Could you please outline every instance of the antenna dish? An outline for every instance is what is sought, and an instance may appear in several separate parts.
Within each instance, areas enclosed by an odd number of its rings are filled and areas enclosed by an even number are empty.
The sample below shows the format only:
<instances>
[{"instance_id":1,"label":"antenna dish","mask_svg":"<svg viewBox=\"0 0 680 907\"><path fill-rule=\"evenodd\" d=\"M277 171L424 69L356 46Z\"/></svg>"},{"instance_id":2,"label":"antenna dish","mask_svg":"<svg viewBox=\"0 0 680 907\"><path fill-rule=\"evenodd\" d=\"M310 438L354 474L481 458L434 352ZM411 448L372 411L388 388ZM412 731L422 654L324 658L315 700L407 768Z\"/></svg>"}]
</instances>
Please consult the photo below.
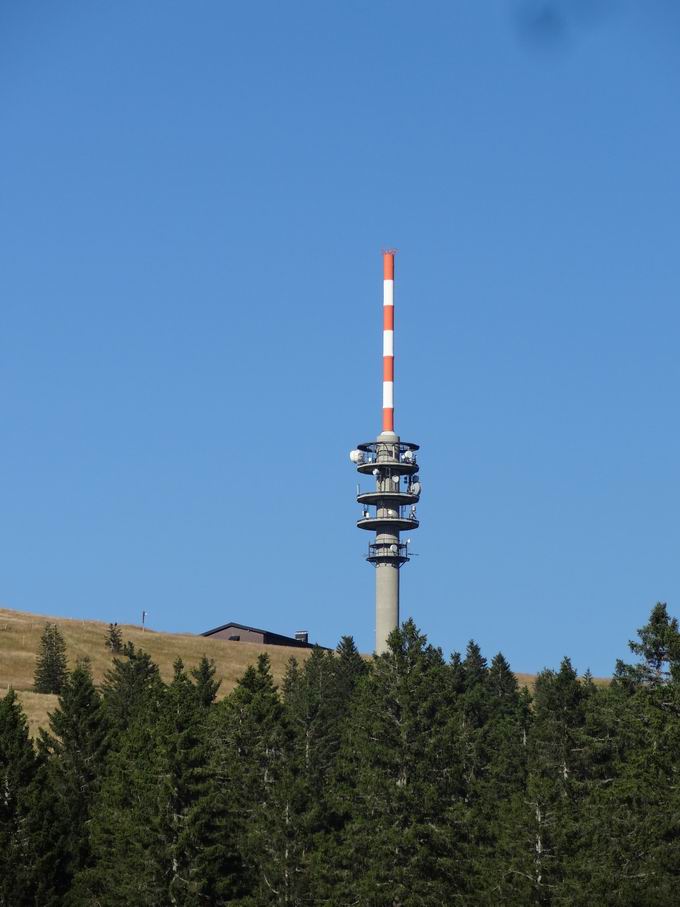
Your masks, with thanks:
<instances>
[{"instance_id":1,"label":"antenna dish","mask_svg":"<svg viewBox=\"0 0 680 907\"><path fill-rule=\"evenodd\" d=\"M376 468L372 471L372 473L376 478L380 475L380 470Z\"/></svg>"},{"instance_id":2,"label":"antenna dish","mask_svg":"<svg viewBox=\"0 0 680 907\"><path fill-rule=\"evenodd\" d=\"M356 464L360 464L364 462L365 455L363 451L355 449L350 452L349 457L351 461Z\"/></svg>"},{"instance_id":3,"label":"antenna dish","mask_svg":"<svg viewBox=\"0 0 680 907\"><path fill-rule=\"evenodd\" d=\"M398 546L395 544L391 544L390 547L390 552L394 554L398 553Z\"/></svg>"}]
</instances>

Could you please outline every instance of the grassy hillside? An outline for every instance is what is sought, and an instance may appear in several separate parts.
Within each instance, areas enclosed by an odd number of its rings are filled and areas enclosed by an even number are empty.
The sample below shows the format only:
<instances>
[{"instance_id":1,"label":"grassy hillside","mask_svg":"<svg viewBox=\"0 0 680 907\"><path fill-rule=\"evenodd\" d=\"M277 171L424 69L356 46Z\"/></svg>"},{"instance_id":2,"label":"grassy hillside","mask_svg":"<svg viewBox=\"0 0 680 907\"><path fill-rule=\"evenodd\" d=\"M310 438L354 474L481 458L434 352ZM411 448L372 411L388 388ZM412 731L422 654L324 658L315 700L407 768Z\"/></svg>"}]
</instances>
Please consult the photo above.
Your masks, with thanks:
<instances>
[{"instance_id":1,"label":"grassy hillside","mask_svg":"<svg viewBox=\"0 0 680 907\"><path fill-rule=\"evenodd\" d=\"M10 687L18 691L33 731L46 724L47 714L56 706L57 696L32 693L35 660L42 632L47 621L58 625L66 641L69 666L73 666L78 658L89 657L96 684L100 683L111 662L111 654L104 644L108 625L101 622L54 618L0 608L0 694ZM253 664L259 654L266 651L270 657L275 678L280 681L290 656L302 661L310 650L204 638L196 635L160 633L147 630L143 632L139 627L120 625L124 639L147 651L158 665L165 681L172 677L172 664L179 655L188 669L195 666L204 654L216 661L217 677L223 680L219 695L227 695L248 665Z\"/></svg>"},{"instance_id":2,"label":"grassy hillside","mask_svg":"<svg viewBox=\"0 0 680 907\"><path fill-rule=\"evenodd\" d=\"M78 658L89 657L96 684L100 683L111 662L111 653L104 646L108 625L101 622L48 617L0 608L0 695L11 686L19 693L33 734L42 726L46 726L48 713L56 707L57 697L32 692L35 661L42 632L47 621L58 625L66 641L69 666L73 666ZM148 652L159 667L163 678L168 681L172 676L172 664L179 655L188 669L193 668L204 654L215 660L218 676L221 680L220 696L228 694L248 665L253 664L259 654L266 651L270 657L273 673L278 682L282 679L288 661L292 656L304 661L310 650L204 638L188 634L173 634L142 630L137 626L121 625L123 637ZM536 675L517 673L518 683L532 688Z\"/></svg>"}]
</instances>

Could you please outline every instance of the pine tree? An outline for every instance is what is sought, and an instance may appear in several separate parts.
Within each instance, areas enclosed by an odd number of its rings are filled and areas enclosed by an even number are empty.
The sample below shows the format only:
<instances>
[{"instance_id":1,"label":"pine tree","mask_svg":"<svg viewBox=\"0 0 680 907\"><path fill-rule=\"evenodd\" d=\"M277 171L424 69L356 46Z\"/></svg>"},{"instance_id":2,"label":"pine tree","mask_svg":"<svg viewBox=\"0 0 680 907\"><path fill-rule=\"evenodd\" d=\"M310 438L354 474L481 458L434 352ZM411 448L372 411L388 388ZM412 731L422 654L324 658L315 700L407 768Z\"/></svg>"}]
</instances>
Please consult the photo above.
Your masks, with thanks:
<instances>
[{"instance_id":1,"label":"pine tree","mask_svg":"<svg viewBox=\"0 0 680 907\"><path fill-rule=\"evenodd\" d=\"M534 713L528 752L528 774L522 817L518 820L513 868L519 879L527 880L527 888L520 894L526 903L539 905L564 902L564 892L569 888L570 865L580 846L579 810L587 795L587 748L585 741L586 703L595 688L581 683L569 659L564 658L558 672L547 670L538 675L535 686Z\"/></svg>"},{"instance_id":2,"label":"pine tree","mask_svg":"<svg viewBox=\"0 0 680 907\"><path fill-rule=\"evenodd\" d=\"M645 902L629 883L628 868L633 864L625 854L627 841L632 845L631 854L639 849L630 820L629 804L621 802L621 772L635 736L634 725L626 715L628 696L620 689L595 689L588 672L582 682L584 693L585 723L580 729L574 741L578 751L579 772L572 818L577 824L577 832L570 841L562 840L560 859L562 879L559 890L562 901L578 907L589 907L594 903L628 904ZM629 827L622 836L621 831L626 823ZM638 865L632 872L637 875Z\"/></svg>"},{"instance_id":3,"label":"pine tree","mask_svg":"<svg viewBox=\"0 0 680 907\"><path fill-rule=\"evenodd\" d=\"M287 724L289 728L284 767L268 807L268 823L272 833L270 849L279 856L271 868L269 881L286 903L316 903L322 900L328 885L328 837L342 822L334 810L329 796L346 716L349 709L355 685L367 670L350 637L344 637L336 655L316 647L301 669L295 660L291 660L283 685Z\"/></svg>"},{"instance_id":4,"label":"pine tree","mask_svg":"<svg viewBox=\"0 0 680 907\"><path fill-rule=\"evenodd\" d=\"M580 680L569 660L537 677L533 696L521 689L502 654L487 662L473 641L462 658L454 652L448 665L410 620L390 637L388 652L367 663L346 636L333 654L316 648L303 663L291 660L279 696L266 655L246 671L231 694L216 704L215 665L205 657L188 675L179 659L167 687L150 657L128 642L113 660L100 697L83 663L65 678L57 707L34 749L15 693L0 701L0 907L202 907L286 905L425 907L444 904L648 907L676 903L680 877L680 627L660 603L630 646L636 663L619 662L612 685L601 689L588 673Z\"/></svg>"},{"instance_id":5,"label":"pine tree","mask_svg":"<svg viewBox=\"0 0 680 907\"><path fill-rule=\"evenodd\" d=\"M390 635L388 651L374 658L373 669L359 688L346 729L337 794L347 816L340 850L335 851L335 897L339 903L438 905L455 902L461 895L455 856L457 833L456 814L460 789L455 740L449 733L452 704L447 683L446 668L440 651L430 646L411 620Z\"/></svg>"},{"instance_id":6,"label":"pine tree","mask_svg":"<svg viewBox=\"0 0 680 907\"><path fill-rule=\"evenodd\" d=\"M114 654L120 654L123 650L123 641L122 632L117 623L110 623L108 629L105 641L105 647L109 649Z\"/></svg>"},{"instance_id":7,"label":"pine tree","mask_svg":"<svg viewBox=\"0 0 680 907\"><path fill-rule=\"evenodd\" d=\"M72 881L71 868L70 838L72 831L62 810L60 798L54 788L52 775L47 755L44 750L39 753L38 770L27 794L28 806L22 831L23 845L22 862L19 868L20 886L27 903L44 907L65 907L66 899L69 894Z\"/></svg>"},{"instance_id":8,"label":"pine tree","mask_svg":"<svg viewBox=\"0 0 680 907\"><path fill-rule=\"evenodd\" d=\"M230 695L215 706L209 717L209 743L212 754L211 773L216 785L211 812L203 802L202 818L213 830L222 829L221 840L211 838L205 855L206 873L212 873L211 885L227 903L251 897L256 905L269 903L274 896L275 886L272 882L280 867L279 840L270 827L270 805L284 772L288 734L284 714L284 708L273 680L268 657L261 654L256 665L248 668Z\"/></svg>"},{"instance_id":9,"label":"pine tree","mask_svg":"<svg viewBox=\"0 0 680 907\"><path fill-rule=\"evenodd\" d=\"M41 746L49 756L48 770L51 786L58 800L59 809L67 824L68 874L72 877L91 864L91 849L88 831L92 809L103 776L108 745L108 726L101 699L94 686L88 662L79 662L64 684L56 710L49 717L50 733L41 732Z\"/></svg>"},{"instance_id":10,"label":"pine tree","mask_svg":"<svg viewBox=\"0 0 680 907\"><path fill-rule=\"evenodd\" d=\"M525 789L527 773L527 737L531 714L526 696L520 693L516 679L504 657L499 653L494 657L488 670L477 674L477 682L467 689L462 698L462 739L467 742L466 793L469 839L467 845L469 877L467 887L470 895L480 903L491 905L515 900L517 892L516 878L511 870L518 815ZM473 709L468 701L471 697Z\"/></svg>"},{"instance_id":11,"label":"pine tree","mask_svg":"<svg viewBox=\"0 0 680 907\"><path fill-rule=\"evenodd\" d=\"M29 737L26 720L15 692L11 689L0 702L0 907L22 907L31 903L30 894L25 888L22 870L27 851L25 837L25 818L29 807L28 794L38 768L38 761Z\"/></svg>"},{"instance_id":12,"label":"pine tree","mask_svg":"<svg viewBox=\"0 0 680 907\"><path fill-rule=\"evenodd\" d=\"M34 679L34 691L40 693L60 694L67 675L66 646L65 641L58 626L47 623L41 637L40 650L37 658Z\"/></svg>"},{"instance_id":13,"label":"pine tree","mask_svg":"<svg viewBox=\"0 0 680 907\"><path fill-rule=\"evenodd\" d=\"M203 655L198 665L191 672L191 676L194 678L200 704L204 707L207 708L215 702L221 683L215 680L216 668L214 660L210 659Z\"/></svg>"},{"instance_id":14,"label":"pine tree","mask_svg":"<svg viewBox=\"0 0 680 907\"><path fill-rule=\"evenodd\" d=\"M467 647L465 658L462 663L465 689L469 691L477 688L486 681L488 674L488 668L486 660L483 656L479 646L474 640L470 640Z\"/></svg>"},{"instance_id":15,"label":"pine tree","mask_svg":"<svg viewBox=\"0 0 680 907\"><path fill-rule=\"evenodd\" d=\"M163 696L164 688L158 668L147 653L134 647L133 643L129 642L123 646L122 656L114 658L112 668L106 672L102 689L104 705L108 720L112 726L120 731L130 726L137 718L160 708Z\"/></svg>"},{"instance_id":16,"label":"pine tree","mask_svg":"<svg viewBox=\"0 0 680 907\"><path fill-rule=\"evenodd\" d=\"M341 639L336 648L336 668L340 686L339 694L344 704L345 709L349 708L349 702L355 691L358 684L370 671L370 665L360 654L352 637L345 634Z\"/></svg>"},{"instance_id":17,"label":"pine tree","mask_svg":"<svg viewBox=\"0 0 680 907\"><path fill-rule=\"evenodd\" d=\"M199 801L212 789L209 778L205 715L201 707L207 707L201 696L207 689L200 690L192 684L185 672L180 658L174 664L174 678L168 689L166 704L159 726L161 738L161 823L160 828L169 868L168 899L170 903L183 905L200 904L206 891L206 882L202 872L203 864L201 853L203 845L197 831L203 827ZM213 679L208 671L208 690Z\"/></svg>"},{"instance_id":18,"label":"pine tree","mask_svg":"<svg viewBox=\"0 0 680 907\"><path fill-rule=\"evenodd\" d=\"M462 694L465 689L465 671L462 658L460 652L453 652L449 660L448 683L451 692L457 696Z\"/></svg>"},{"instance_id":19,"label":"pine tree","mask_svg":"<svg viewBox=\"0 0 680 907\"><path fill-rule=\"evenodd\" d=\"M469 789L473 789L483 768L484 754L482 746L482 730L489 714L490 698L488 687L489 672L486 660L477 644L471 640L468 644L465 658L462 663L463 681L463 695L460 702L462 708L461 717L461 743L463 747L463 762L464 780Z\"/></svg>"},{"instance_id":20,"label":"pine tree","mask_svg":"<svg viewBox=\"0 0 680 907\"><path fill-rule=\"evenodd\" d=\"M346 673L347 664L342 658L316 647L299 671L295 662L290 668L284 682L286 713L294 740L297 767L309 786L310 806L315 806L320 814L324 812L323 797L325 783L331 770L340 745L342 720L348 708L352 692L352 678L353 664Z\"/></svg>"},{"instance_id":21,"label":"pine tree","mask_svg":"<svg viewBox=\"0 0 680 907\"><path fill-rule=\"evenodd\" d=\"M633 685L644 684L653 686L667 683L672 679L680 683L680 631L677 619L668 615L666 603L657 603L651 612L648 623L638 630L639 641L629 641L629 647L633 653L641 657L641 661L636 665L629 665L618 659L616 668L615 681L620 684Z\"/></svg>"},{"instance_id":22,"label":"pine tree","mask_svg":"<svg viewBox=\"0 0 680 907\"><path fill-rule=\"evenodd\" d=\"M635 666L618 661L612 686L595 697L597 708L591 710L593 753L591 760L596 772L587 809L581 820L588 833L589 859L578 865L580 886L616 904L650 904L674 902L680 878L680 797L677 780L680 769L677 755L680 750L680 682L677 621L669 616L665 605L657 604L652 611L649 622L639 630L639 641L631 641L630 648L641 659Z\"/></svg>"},{"instance_id":23,"label":"pine tree","mask_svg":"<svg viewBox=\"0 0 680 907\"><path fill-rule=\"evenodd\" d=\"M84 907L125 907L132 904L142 904L146 907L167 907L170 868L163 839L161 815L162 766L161 745L158 721L162 711L162 703L148 697L139 704L125 726L113 724L114 741L107 764L107 770L92 812L90 840L93 857L92 865L83 868L74 881L72 892L73 904Z\"/></svg>"}]
</instances>

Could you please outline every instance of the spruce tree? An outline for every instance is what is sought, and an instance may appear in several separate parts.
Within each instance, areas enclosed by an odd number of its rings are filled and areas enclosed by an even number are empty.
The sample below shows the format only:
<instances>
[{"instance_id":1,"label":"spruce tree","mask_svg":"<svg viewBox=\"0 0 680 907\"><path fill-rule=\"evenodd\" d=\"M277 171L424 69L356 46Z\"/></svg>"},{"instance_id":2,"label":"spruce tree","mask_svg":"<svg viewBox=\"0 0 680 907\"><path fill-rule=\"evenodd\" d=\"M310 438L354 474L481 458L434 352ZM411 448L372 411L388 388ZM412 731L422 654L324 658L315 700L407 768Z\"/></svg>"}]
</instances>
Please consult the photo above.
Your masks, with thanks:
<instances>
[{"instance_id":1,"label":"spruce tree","mask_svg":"<svg viewBox=\"0 0 680 907\"><path fill-rule=\"evenodd\" d=\"M612 903L669 903L675 900L680 877L680 796L677 785L680 745L680 682L677 621L669 616L665 605L657 604L652 610L648 623L638 631L640 641L631 641L630 648L641 660L631 666L619 660L611 688L598 694L597 701L600 707L593 715L596 764L598 776L588 803L587 827L591 829L589 837L593 858L579 869L593 893L605 893Z\"/></svg>"},{"instance_id":2,"label":"spruce tree","mask_svg":"<svg viewBox=\"0 0 680 907\"><path fill-rule=\"evenodd\" d=\"M489 713L491 699L488 684L489 669L477 643L471 640L468 644L465 658L462 663L463 681L463 695L460 700L461 714L461 744L463 748L463 765L464 779L469 789L473 789L483 769L485 755L483 749L483 729Z\"/></svg>"},{"instance_id":3,"label":"spruce tree","mask_svg":"<svg viewBox=\"0 0 680 907\"><path fill-rule=\"evenodd\" d=\"M41 637L40 648L36 663L34 678L34 692L56 694L60 693L66 680L67 673L66 646L63 636L56 625L47 623Z\"/></svg>"},{"instance_id":4,"label":"spruce tree","mask_svg":"<svg viewBox=\"0 0 680 907\"><path fill-rule=\"evenodd\" d=\"M457 696L462 694L465 689L465 672L461 655L459 652L452 652L449 662L447 676L448 685L452 693Z\"/></svg>"},{"instance_id":5,"label":"spruce tree","mask_svg":"<svg viewBox=\"0 0 680 907\"><path fill-rule=\"evenodd\" d=\"M203 655L197 667L191 670L191 675L194 679L199 701L202 706L207 708L215 702L219 689L221 685L221 681L215 680L216 668L214 660L210 659Z\"/></svg>"},{"instance_id":6,"label":"spruce tree","mask_svg":"<svg viewBox=\"0 0 680 907\"><path fill-rule=\"evenodd\" d=\"M92 863L80 871L73 884L72 895L74 904L85 907L124 907L133 904L142 904L146 907L168 907L169 864L163 838L161 808L162 773L161 738L158 727L162 702L147 697L134 711L126 725L113 724L113 746L107 762L107 770L92 812L90 840L93 857Z\"/></svg>"},{"instance_id":7,"label":"spruce tree","mask_svg":"<svg viewBox=\"0 0 680 907\"><path fill-rule=\"evenodd\" d=\"M338 882L342 880L350 850L341 847L352 815L347 794L350 771L347 758L342 752L358 691L371 671L371 662L360 655L351 636L342 636L334 655L327 654L324 659L308 659L297 678L297 688L294 693L286 689L286 700L294 736L292 764L297 766L300 787L306 792L301 799L306 820L304 827L306 878L306 896L310 903L332 903L338 896Z\"/></svg>"},{"instance_id":8,"label":"spruce tree","mask_svg":"<svg viewBox=\"0 0 680 907\"><path fill-rule=\"evenodd\" d=\"M91 814L105 768L105 760L108 748L108 725L100 697L94 686L88 662L79 662L64 684L56 710L49 717L50 732L41 732L41 746L49 755L48 771L53 791L57 797L59 809L67 824L68 871L71 878L91 864L91 843L88 835Z\"/></svg>"},{"instance_id":9,"label":"spruce tree","mask_svg":"<svg viewBox=\"0 0 680 907\"><path fill-rule=\"evenodd\" d=\"M344 709L349 708L349 702L355 691L358 684L368 673L370 669L370 663L361 656L352 637L345 634L341 639L336 648L336 669L340 687L339 693L344 703Z\"/></svg>"},{"instance_id":10,"label":"spruce tree","mask_svg":"<svg viewBox=\"0 0 680 907\"><path fill-rule=\"evenodd\" d=\"M123 742L118 752L114 752L94 820L93 843L97 860L91 869L82 873L76 884L77 903L110 904L144 903L151 906L180 905L184 907L217 902L212 879L206 873L205 851L210 849L209 832L202 805L213 801L217 791L209 775L205 728L206 716L196 688L186 674L179 658L174 665L174 677L163 697L160 710L152 712L152 700L146 700L146 709L137 712L132 722L123 733Z\"/></svg>"},{"instance_id":11,"label":"spruce tree","mask_svg":"<svg viewBox=\"0 0 680 907\"><path fill-rule=\"evenodd\" d=\"M28 791L28 807L23 828L23 858L19 870L21 888L26 901L34 907L39 904L43 907L64 907L72 885L70 840L72 832L62 808L61 800L54 786L50 763L44 749L40 748L37 773Z\"/></svg>"},{"instance_id":12,"label":"spruce tree","mask_svg":"<svg viewBox=\"0 0 680 907\"><path fill-rule=\"evenodd\" d=\"M629 665L621 660L617 660L615 682L632 686L643 684L653 686L667 683L672 679L680 683L680 631L677 619L669 616L666 603L657 603L652 610L647 624L638 630L639 641L629 641L629 647L634 654L640 656L640 661L635 665Z\"/></svg>"},{"instance_id":13,"label":"spruce tree","mask_svg":"<svg viewBox=\"0 0 680 907\"><path fill-rule=\"evenodd\" d=\"M570 865L580 846L579 810L587 794L587 747L585 743L586 701L594 690L580 682L569 658L564 658L558 672L547 670L538 675L535 688L533 725L529 741L527 782L522 818L518 820L513 868L521 879L526 879L527 889L519 892L526 903L541 905L564 901L565 890L569 888Z\"/></svg>"},{"instance_id":14,"label":"spruce tree","mask_svg":"<svg viewBox=\"0 0 680 907\"><path fill-rule=\"evenodd\" d=\"M114 654L120 654L123 650L123 641L122 632L117 623L109 623L107 634L105 641L105 647L109 649Z\"/></svg>"},{"instance_id":15,"label":"spruce tree","mask_svg":"<svg viewBox=\"0 0 680 907\"><path fill-rule=\"evenodd\" d=\"M347 815L340 848L334 855L335 897L339 903L438 905L455 902L461 895L457 863L457 812L460 789L455 740L449 733L452 705L446 680L446 668L440 651L430 646L411 620L390 635L388 652L375 657L372 671L360 685L347 725L337 783L339 803Z\"/></svg>"},{"instance_id":16,"label":"spruce tree","mask_svg":"<svg viewBox=\"0 0 680 907\"><path fill-rule=\"evenodd\" d=\"M156 709L160 708L164 689L157 666L146 651L136 649L133 643L129 642L124 645L121 656L114 658L112 667L106 672L102 689L104 705L108 720L113 727L121 731L133 724L137 719L151 713Z\"/></svg>"},{"instance_id":17,"label":"spruce tree","mask_svg":"<svg viewBox=\"0 0 680 907\"><path fill-rule=\"evenodd\" d=\"M316 647L300 669L295 659L291 660L283 685L287 724L289 729L284 769L269 804L269 825L272 832L272 852L278 851L278 860L271 872L273 886L291 903L319 903L328 892L329 838L342 822L333 808L330 793L346 716L351 703L354 686L367 670L350 637L344 637L336 655Z\"/></svg>"},{"instance_id":18,"label":"spruce tree","mask_svg":"<svg viewBox=\"0 0 680 907\"><path fill-rule=\"evenodd\" d=\"M284 708L273 680L268 657L261 654L256 665L248 668L230 695L215 706L209 717L209 744L211 751L211 774L215 784L211 812L203 802L202 819L213 830L222 829L221 840L210 839L205 858L206 870L212 874L211 884L225 902L251 897L256 905L269 903L273 896L272 878L278 873L280 865L279 840L270 827L270 805L283 776L288 742L288 731L284 715Z\"/></svg>"},{"instance_id":19,"label":"spruce tree","mask_svg":"<svg viewBox=\"0 0 680 907\"><path fill-rule=\"evenodd\" d=\"M204 903L211 890L203 873L204 864L202 858L204 825L201 803L206 794L212 796L214 791L208 768L209 755L206 731L206 691L214 690L211 673L207 671L207 685L201 689L192 684L185 672L180 658L174 664L174 678L168 689L166 705L159 723L160 740L160 772L163 779L160 804L160 829L169 870L168 901L172 904L191 905Z\"/></svg>"},{"instance_id":20,"label":"spruce tree","mask_svg":"<svg viewBox=\"0 0 680 907\"><path fill-rule=\"evenodd\" d=\"M526 696L519 691L516 679L504 657L499 653L493 659L490 667L463 696L461 740L467 742L466 793L469 838L467 844L468 870L467 891L482 905L516 900L517 880L512 872L513 852L518 818L525 790L527 771L527 736L530 724L531 712ZM466 700L472 696L475 719L472 727ZM475 767L470 774L470 761Z\"/></svg>"},{"instance_id":21,"label":"spruce tree","mask_svg":"<svg viewBox=\"0 0 680 907\"><path fill-rule=\"evenodd\" d=\"M680 628L660 603L630 646L636 662L619 662L612 685L601 689L588 673L580 680L569 660L537 677L533 697L519 685L500 653L488 665L475 642L447 663L410 621L391 636L388 651L367 663L345 637L334 654L316 648L302 664L291 660L279 695L266 656L246 671L231 694L216 704L215 666L206 657L187 675L180 660L167 687L149 656L128 643L113 660L100 698L86 665L79 664L63 684L58 706L34 750L15 693L0 701L0 907L168 907L360 904L423 907L445 904L496 905L651 905L676 903L680 874Z\"/></svg>"},{"instance_id":22,"label":"spruce tree","mask_svg":"<svg viewBox=\"0 0 680 907\"><path fill-rule=\"evenodd\" d=\"M26 891L23 869L27 851L27 844L25 836L25 820L29 807L29 790L38 769L38 761L28 733L27 723L15 692L10 690L0 703L0 907L22 907L31 903L30 892Z\"/></svg>"}]
</instances>

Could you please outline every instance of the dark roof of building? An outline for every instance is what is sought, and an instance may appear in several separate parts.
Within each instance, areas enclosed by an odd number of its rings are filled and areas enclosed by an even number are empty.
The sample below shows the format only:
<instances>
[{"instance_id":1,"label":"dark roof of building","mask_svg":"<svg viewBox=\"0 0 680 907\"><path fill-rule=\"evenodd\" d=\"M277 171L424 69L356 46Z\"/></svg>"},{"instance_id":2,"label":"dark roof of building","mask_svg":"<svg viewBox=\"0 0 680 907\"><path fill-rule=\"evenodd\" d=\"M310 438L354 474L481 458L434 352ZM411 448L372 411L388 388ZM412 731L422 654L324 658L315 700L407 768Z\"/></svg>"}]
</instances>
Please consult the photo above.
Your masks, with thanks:
<instances>
[{"instance_id":1,"label":"dark roof of building","mask_svg":"<svg viewBox=\"0 0 680 907\"><path fill-rule=\"evenodd\" d=\"M245 625L235 622L228 622L228 623L204 632L200 635L206 637L210 636L218 632L231 628L263 634L272 644L306 648L313 648L314 644L308 642L306 643L293 637L288 636L270 631Z\"/></svg>"}]
</instances>

